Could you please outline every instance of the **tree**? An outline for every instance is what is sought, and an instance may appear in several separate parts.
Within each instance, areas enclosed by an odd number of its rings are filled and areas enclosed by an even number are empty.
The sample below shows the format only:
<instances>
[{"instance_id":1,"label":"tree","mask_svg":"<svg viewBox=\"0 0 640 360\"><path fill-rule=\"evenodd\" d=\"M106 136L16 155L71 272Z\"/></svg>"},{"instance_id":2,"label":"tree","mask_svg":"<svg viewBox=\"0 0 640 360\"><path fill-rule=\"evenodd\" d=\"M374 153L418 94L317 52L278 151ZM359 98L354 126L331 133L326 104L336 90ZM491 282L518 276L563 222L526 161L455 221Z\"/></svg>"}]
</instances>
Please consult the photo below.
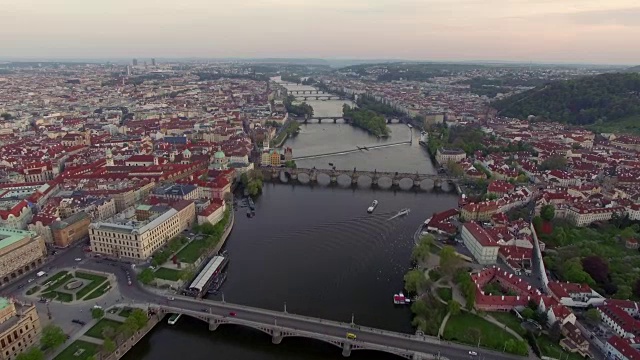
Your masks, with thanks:
<instances>
[{"instance_id":1,"label":"tree","mask_svg":"<svg viewBox=\"0 0 640 360\"><path fill-rule=\"evenodd\" d=\"M633 293L636 297L640 297L640 279L637 279L634 283L633 289Z\"/></svg>"},{"instance_id":2,"label":"tree","mask_svg":"<svg viewBox=\"0 0 640 360\"><path fill-rule=\"evenodd\" d=\"M16 360L44 360L44 353L36 346L34 346L23 352L19 354L18 355L15 359Z\"/></svg>"},{"instance_id":3,"label":"tree","mask_svg":"<svg viewBox=\"0 0 640 360\"><path fill-rule=\"evenodd\" d=\"M151 283L155 278L154 272L150 268L146 268L139 274L138 275L138 280L142 283L146 285Z\"/></svg>"},{"instance_id":4,"label":"tree","mask_svg":"<svg viewBox=\"0 0 640 360\"><path fill-rule=\"evenodd\" d=\"M103 348L105 352L109 354L113 353L116 349L116 345L114 341L113 340L109 338L105 338L103 344Z\"/></svg>"},{"instance_id":5,"label":"tree","mask_svg":"<svg viewBox=\"0 0 640 360\"><path fill-rule=\"evenodd\" d=\"M462 260L458 255L454 247L446 245L442 248L439 254L440 258L439 264L441 269L443 273L449 275L453 275L455 271L461 264Z\"/></svg>"},{"instance_id":6,"label":"tree","mask_svg":"<svg viewBox=\"0 0 640 360\"><path fill-rule=\"evenodd\" d=\"M594 323L599 323L601 319L601 317L599 311L595 308L589 308L585 313L585 317L590 321Z\"/></svg>"},{"instance_id":7,"label":"tree","mask_svg":"<svg viewBox=\"0 0 640 360\"><path fill-rule=\"evenodd\" d=\"M591 256L588 256L582 259L582 266L584 271L590 275L592 279L596 281L599 284L606 284L609 280L609 266L601 257L594 255Z\"/></svg>"},{"instance_id":8,"label":"tree","mask_svg":"<svg viewBox=\"0 0 640 360\"><path fill-rule=\"evenodd\" d=\"M551 155L550 157L543 161L540 165L540 170L562 170L566 169L567 165L567 161L565 157L561 155Z\"/></svg>"},{"instance_id":9,"label":"tree","mask_svg":"<svg viewBox=\"0 0 640 360\"><path fill-rule=\"evenodd\" d=\"M521 315L525 318L528 319L532 319L535 315L535 311L528 307L521 311Z\"/></svg>"},{"instance_id":10,"label":"tree","mask_svg":"<svg viewBox=\"0 0 640 360\"><path fill-rule=\"evenodd\" d=\"M456 301L452 299L447 303L447 307L449 312L452 316L459 314L461 309L461 304Z\"/></svg>"},{"instance_id":11,"label":"tree","mask_svg":"<svg viewBox=\"0 0 640 360\"><path fill-rule=\"evenodd\" d=\"M106 338L113 339L116 335L116 329L110 326L106 326L102 331L102 334L104 338Z\"/></svg>"},{"instance_id":12,"label":"tree","mask_svg":"<svg viewBox=\"0 0 640 360\"><path fill-rule=\"evenodd\" d=\"M52 348L56 348L61 345L66 341L66 335L60 327L53 324L49 324L42 329L42 333L40 342L43 348L47 349Z\"/></svg>"},{"instance_id":13,"label":"tree","mask_svg":"<svg viewBox=\"0 0 640 360\"><path fill-rule=\"evenodd\" d=\"M632 290L630 286L626 285L620 285L618 286L618 290L615 294L614 297L617 299L621 299L626 300L630 298L632 294Z\"/></svg>"},{"instance_id":14,"label":"tree","mask_svg":"<svg viewBox=\"0 0 640 360\"><path fill-rule=\"evenodd\" d=\"M550 327L548 332L550 339L556 343L559 342L562 335L562 331L560 322L559 321L555 321Z\"/></svg>"},{"instance_id":15,"label":"tree","mask_svg":"<svg viewBox=\"0 0 640 360\"><path fill-rule=\"evenodd\" d=\"M103 309L101 308L94 307L91 311L92 317L93 319L97 319L97 320L101 319L104 315L105 313Z\"/></svg>"},{"instance_id":16,"label":"tree","mask_svg":"<svg viewBox=\"0 0 640 360\"><path fill-rule=\"evenodd\" d=\"M405 289L410 293L418 293L424 290L425 286L426 279L424 273L420 270L414 269L406 273L404 277Z\"/></svg>"},{"instance_id":17,"label":"tree","mask_svg":"<svg viewBox=\"0 0 640 360\"><path fill-rule=\"evenodd\" d=\"M411 259L418 262L423 261L427 261L427 260L431 253L431 247L433 246L434 238L431 234L426 234L421 237L418 243L412 252Z\"/></svg>"},{"instance_id":18,"label":"tree","mask_svg":"<svg viewBox=\"0 0 640 360\"><path fill-rule=\"evenodd\" d=\"M454 161L451 160L447 162L446 167L447 171L451 176L458 177L464 175L464 170L462 166Z\"/></svg>"},{"instance_id":19,"label":"tree","mask_svg":"<svg viewBox=\"0 0 640 360\"><path fill-rule=\"evenodd\" d=\"M555 208L554 206L549 204L550 205L546 205L542 206L540 213L541 218L546 221L551 221L555 216Z\"/></svg>"},{"instance_id":20,"label":"tree","mask_svg":"<svg viewBox=\"0 0 640 360\"><path fill-rule=\"evenodd\" d=\"M146 312L140 309L134 309L131 314L127 319L133 323L135 330L139 330L143 328L147 324L148 320L148 316Z\"/></svg>"},{"instance_id":21,"label":"tree","mask_svg":"<svg viewBox=\"0 0 640 360\"><path fill-rule=\"evenodd\" d=\"M285 166L286 168L295 169L297 168L296 162L293 160L287 160L289 161L285 161Z\"/></svg>"}]
</instances>

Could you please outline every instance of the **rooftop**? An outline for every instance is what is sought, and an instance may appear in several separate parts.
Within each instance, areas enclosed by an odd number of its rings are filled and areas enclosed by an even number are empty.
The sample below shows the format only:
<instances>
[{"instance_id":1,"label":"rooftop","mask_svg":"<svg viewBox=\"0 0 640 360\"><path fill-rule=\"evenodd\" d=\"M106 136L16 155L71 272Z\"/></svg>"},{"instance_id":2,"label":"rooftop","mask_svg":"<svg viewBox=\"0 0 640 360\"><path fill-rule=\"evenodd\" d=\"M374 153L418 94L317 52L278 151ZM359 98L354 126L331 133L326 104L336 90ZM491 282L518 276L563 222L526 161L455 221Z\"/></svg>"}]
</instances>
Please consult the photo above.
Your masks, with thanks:
<instances>
[{"instance_id":1,"label":"rooftop","mask_svg":"<svg viewBox=\"0 0 640 360\"><path fill-rule=\"evenodd\" d=\"M37 235L33 232L29 231L12 229L4 228L0 228L0 249L7 247L27 237L31 237Z\"/></svg>"}]
</instances>

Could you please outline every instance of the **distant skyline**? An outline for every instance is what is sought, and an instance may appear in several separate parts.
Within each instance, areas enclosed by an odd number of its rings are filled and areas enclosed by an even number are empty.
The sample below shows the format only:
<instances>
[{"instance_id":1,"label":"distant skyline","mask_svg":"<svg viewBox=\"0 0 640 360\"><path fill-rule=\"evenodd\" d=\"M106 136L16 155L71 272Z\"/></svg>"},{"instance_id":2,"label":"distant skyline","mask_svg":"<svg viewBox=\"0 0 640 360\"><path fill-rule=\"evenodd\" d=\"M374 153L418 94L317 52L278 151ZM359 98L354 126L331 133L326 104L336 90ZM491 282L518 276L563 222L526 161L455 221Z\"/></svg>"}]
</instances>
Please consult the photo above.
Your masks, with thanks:
<instances>
[{"instance_id":1,"label":"distant skyline","mask_svg":"<svg viewBox=\"0 0 640 360\"><path fill-rule=\"evenodd\" d=\"M82 0L22 0L4 4L0 17L0 57L32 59L169 58L267 58L392 59L435 61L497 61L551 63L640 64L640 49L634 39L640 39L640 6L636 0L297 0L185 0L180 2L165 0L113 0L98 2Z\"/></svg>"}]
</instances>

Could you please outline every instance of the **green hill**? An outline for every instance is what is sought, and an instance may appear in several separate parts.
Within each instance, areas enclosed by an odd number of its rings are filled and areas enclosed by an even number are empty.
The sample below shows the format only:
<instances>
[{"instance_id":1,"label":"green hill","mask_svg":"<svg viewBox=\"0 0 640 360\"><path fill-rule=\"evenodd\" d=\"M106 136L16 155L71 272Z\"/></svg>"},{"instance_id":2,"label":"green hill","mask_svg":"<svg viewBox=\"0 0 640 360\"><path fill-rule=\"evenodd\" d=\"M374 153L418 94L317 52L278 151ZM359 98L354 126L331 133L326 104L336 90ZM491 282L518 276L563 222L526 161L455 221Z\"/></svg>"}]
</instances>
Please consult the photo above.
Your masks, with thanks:
<instances>
[{"instance_id":1,"label":"green hill","mask_svg":"<svg viewBox=\"0 0 640 360\"><path fill-rule=\"evenodd\" d=\"M524 119L531 115L540 116L549 120L581 125L588 125L593 124L614 130L617 122L632 122L635 128L640 129L640 73L610 73L593 76L589 76L570 80L557 81L547 84L493 103L492 106L498 110L500 115Z\"/></svg>"},{"instance_id":2,"label":"green hill","mask_svg":"<svg viewBox=\"0 0 640 360\"><path fill-rule=\"evenodd\" d=\"M636 66L628 68L624 71L628 72L640 72L640 65L638 66Z\"/></svg>"}]
</instances>

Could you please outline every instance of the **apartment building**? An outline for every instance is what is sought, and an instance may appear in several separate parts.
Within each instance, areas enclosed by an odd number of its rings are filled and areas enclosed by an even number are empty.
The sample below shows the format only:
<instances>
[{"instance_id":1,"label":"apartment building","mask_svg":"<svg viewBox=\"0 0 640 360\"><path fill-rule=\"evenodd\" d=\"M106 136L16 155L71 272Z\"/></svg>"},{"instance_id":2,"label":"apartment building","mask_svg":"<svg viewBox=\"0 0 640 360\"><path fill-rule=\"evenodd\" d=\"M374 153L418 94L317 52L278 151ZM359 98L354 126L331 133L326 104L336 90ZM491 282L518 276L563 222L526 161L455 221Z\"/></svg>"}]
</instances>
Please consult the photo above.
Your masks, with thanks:
<instances>
[{"instance_id":1,"label":"apartment building","mask_svg":"<svg viewBox=\"0 0 640 360\"><path fill-rule=\"evenodd\" d=\"M169 206L153 206L153 211L145 218L136 218L136 213L140 214L142 211L131 208L108 221L92 223L89 227L89 235L91 247L93 252L116 258L126 258L136 260L144 260L148 258L169 240L177 236L184 230L191 227L195 221L195 204L190 201L181 200Z\"/></svg>"},{"instance_id":2,"label":"apartment building","mask_svg":"<svg viewBox=\"0 0 640 360\"><path fill-rule=\"evenodd\" d=\"M44 241L41 236L37 235L35 232L4 228L0 228L0 285L8 283L20 276L24 273L33 269L42 263L46 255L46 249Z\"/></svg>"},{"instance_id":3,"label":"apartment building","mask_svg":"<svg viewBox=\"0 0 640 360\"><path fill-rule=\"evenodd\" d=\"M23 304L7 298L0 297L0 360L14 360L18 355L32 346L37 346L39 334L41 333L41 326L38 313L34 304Z\"/></svg>"},{"instance_id":4,"label":"apartment building","mask_svg":"<svg viewBox=\"0 0 640 360\"><path fill-rule=\"evenodd\" d=\"M479 264L496 264L498 253L500 248L497 242L481 227L477 223L469 222L463 225L461 233L461 236L465 245L470 251Z\"/></svg>"}]
</instances>

